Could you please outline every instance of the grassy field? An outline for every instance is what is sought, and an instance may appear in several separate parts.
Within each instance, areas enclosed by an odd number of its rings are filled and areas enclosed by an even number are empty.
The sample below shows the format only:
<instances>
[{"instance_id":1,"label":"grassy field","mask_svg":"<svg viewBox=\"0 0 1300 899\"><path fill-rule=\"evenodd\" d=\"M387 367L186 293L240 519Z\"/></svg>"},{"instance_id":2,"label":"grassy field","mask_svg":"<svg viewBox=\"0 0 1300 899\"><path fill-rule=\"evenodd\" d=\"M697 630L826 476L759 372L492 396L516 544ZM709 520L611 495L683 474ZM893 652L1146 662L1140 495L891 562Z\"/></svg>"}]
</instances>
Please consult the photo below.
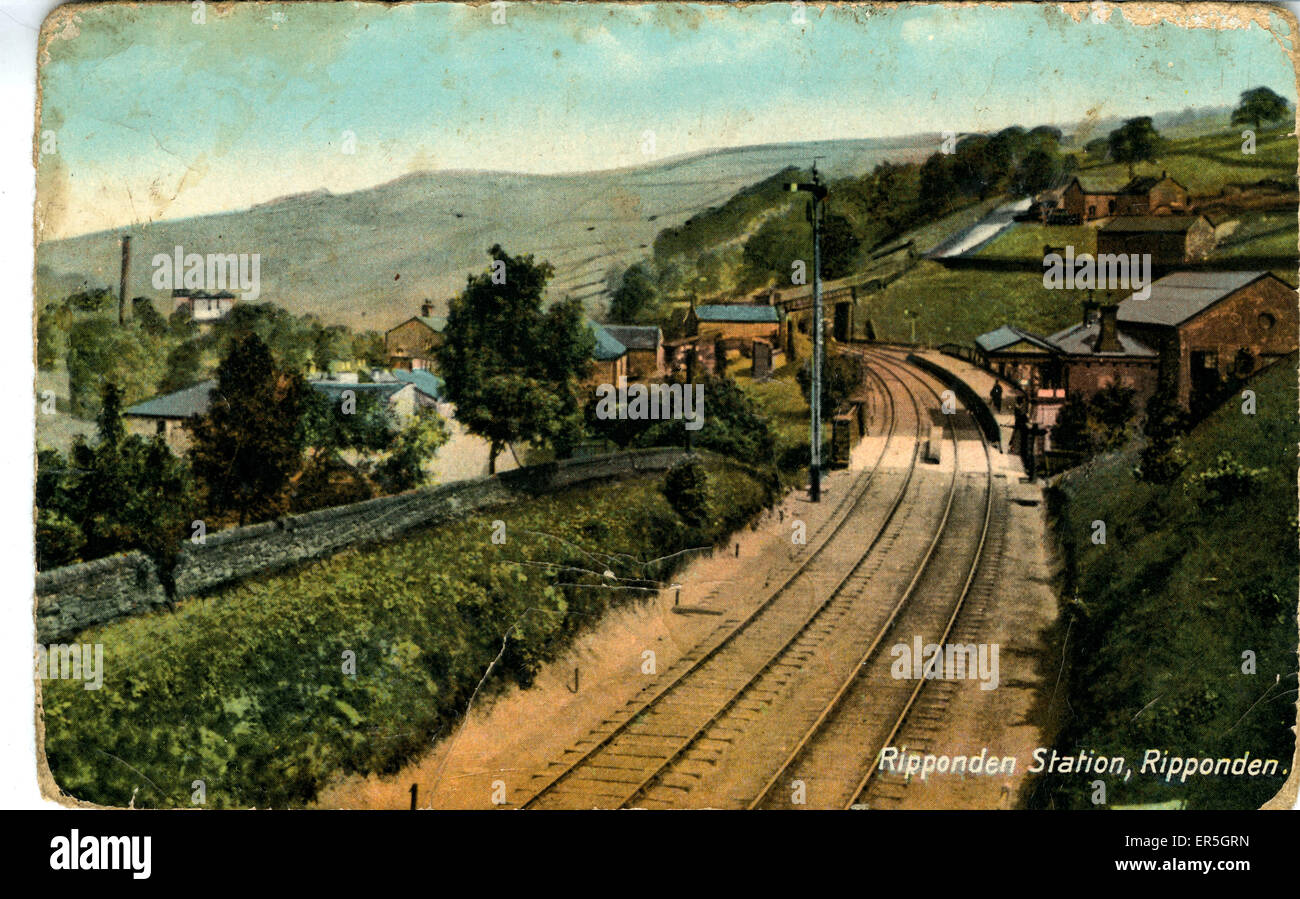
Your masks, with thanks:
<instances>
[{"instance_id":1,"label":"grassy field","mask_svg":"<svg viewBox=\"0 0 1300 899\"><path fill-rule=\"evenodd\" d=\"M1243 415L1240 399L1232 398L1185 439L1188 467L1171 486L1156 486L1134 479L1135 451L1112 455L1064 477L1054 491L1053 504L1066 565L1062 595L1072 597L1062 627L1068 661L1068 716L1056 750L1073 754L1084 747L1106 755L1124 755L1135 772L1130 782L1107 777L1108 804L1140 804L1185 799L1191 808L1256 808L1276 793L1286 777L1196 776L1183 783L1136 772L1146 748L1159 748L1178 756L1282 759L1279 771L1291 767L1296 694L1297 505L1296 488L1297 417L1296 358L1294 354L1253 380L1259 413ZM1256 492L1215 502L1197 480L1226 449L1246 468L1263 469ZM1068 775L1044 780L1035 798L1040 805L1089 808L1092 777ZM1106 544L1096 546L1091 539L1097 519L1106 523ZM1243 672L1243 652L1255 654L1256 673Z\"/></svg>"},{"instance_id":2,"label":"grassy field","mask_svg":"<svg viewBox=\"0 0 1300 899\"><path fill-rule=\"evenodd\" d=\"M969 344L978 335L1008 322L1041 333L1052 333L1077 319L1082 296L1072 291L1044 289L1041 273L949 269L933 261L922 260L906 275L858 304L854 317L860 332L869 318L879 340L908 342L912 337L911 322L904 312L915 314L915 341L926 344L955 343Z\"/></svg>"},{"instance_id":3,"label":"grassy field","mask_svg":"<svg viewBox=\"0 0 1300 899\"><path fill-rule=\"evenodd\" d=\"M771 500L770 486L730 464L708 457L711 485L708 521L698 528L686 526L658 491L664 477L653 475L562 492L407 535L384 545L344 553L288 573L262 578L184 603L175 611L127 619L80 633L77 641L104 645L103 689L87 691L75 680L45 680L43 686L47 757L57 783L77 798L119 807L189 807L194 780L204 780L209 807L290 807L308 804L328 778L345 773L390 772L452 730L482 681L481 702L510 681L528 685L538 667L616 603L635 601L646 593L610 587L607 569L621 579L665 578L688 557L646 565L638 562L709 544L742 526ZM491 542L496 518L506 523L506 543Z\"/></svg>"},{"instance_id":4,"label":"grassy field","mask_svg":"<svg viewBox=\"0 0 1300 899\"><path fill-rule=\"evenodd\" d=\"M978 250L977 256L999 258L1018 258L1042 260L1044 245L1056 247L1073 246L1075 255L1096 253L1096 228L1087 226L1050 226L1027 222L1013 224Z\"/></svg>"},{"instance_id":5,"label":"grassy field","mask_svg":"<svg viewBox=\"0 0 1300 899\"><path fill-rule=\"evenodd\" d=\"M1242 153L1241 129L1234 129L1230 132L1171 141L1154 163L1141 163L1135 167L1135 174L1159 176L1164 171L1185 186L1192 195L1217 195L1225 185L1232 183L1252 183L1268 178L1294 183L1296 178L1297 139L1285 133L1290 129L1270 128L1259 131L1254 155ZM1128 166L1117 163L1106 163L1082 168L1079 173L1123 184L1129 177Z\"/></svg>"},{"instance_id":6,"label":"grassy field","mask_svg":"<svg viewBox=\"0 0 1300 899\"><path fill-rule=\"evenodd\" d=\"M1298 242L1297 219L1295 210L1272 210L1255 213L1243 213L1236 228L1221 241L1213 254L1213 258L1226 258L1256 256L1296 255ZM1292 282L1296 273L1292 272Z\"/></svg>"}]
</instances>

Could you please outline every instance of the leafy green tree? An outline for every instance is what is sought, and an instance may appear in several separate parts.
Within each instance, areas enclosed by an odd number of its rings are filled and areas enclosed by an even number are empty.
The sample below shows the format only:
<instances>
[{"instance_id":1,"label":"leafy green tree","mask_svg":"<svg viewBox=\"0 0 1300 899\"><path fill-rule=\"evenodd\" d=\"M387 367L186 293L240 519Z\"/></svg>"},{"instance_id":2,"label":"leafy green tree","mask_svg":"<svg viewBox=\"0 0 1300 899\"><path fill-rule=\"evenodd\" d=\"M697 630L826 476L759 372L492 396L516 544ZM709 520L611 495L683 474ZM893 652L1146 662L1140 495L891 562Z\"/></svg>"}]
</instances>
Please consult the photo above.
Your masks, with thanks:
<instances>
[{"instance_id":1,"label":"leafy green tree","mask_svg":"<svg viewBox=\"0 0 1300 899\"><path fill-rule=\"evenodd\" d=\"M106 288L89 288L77 292L69 296L65 302L68 307L79 312L96 313L107 312L116 308L117 300L117 294Z\"/></svg>"},{"instance_id":2,"label":"leafy green tree","mask_svg":"<svg viewBox=\"0 0 1300 899\"><path fill-rule=\"evenodd\" d=\"M833 352L832 348L827 347L823 355L822 376L822 418L829 420L840 405L847 401L861 383L861 368L856 358ZM795 375L805 401L811 404L811 360L807 360Z\"/></svg>"},{"instance_id":3,"label":"leafy green tree","mask_svg":"<svg viewBox=\"0 0 1300 899\"><path fill-rule=\"evenodd\" d=\"M1290 114L1290 106L1284 98L1267 87L1260 86L1243 92L1238 106L1232 114L1231 122L1234 126L1252 124L1257 132L1265 124L1287 119Z\"/></svg>"},{"instance_id":4,"label":"leafy green tree","mask_svg":"<svg viewBox=\"0 0 1300 899\"><path fill-rule=\"evenodd\" d=\"M397 492L412 489L430 480L424 466L449 439L449 432L445 422L435 409L426 407L418 409L414 417L397 435L392 445L390 454L378 465L377 473L390 491Z\"/></svg>"},{"instance_id":5,"label":"leafy green tree","mask_svg":"<svg viewBox=\"0 0 1300 899\"><path fill-rule=\"evenodd\" d=\"M1052 187L1062 172L1061 161L1042 149L1035 149L1025 156L1018 165L1012 177L1012 187L1019 194L1034 194Z\"/></svg>"},{"instance_id":6,"label":"leafy green tree","mask_svg":"<svg viewBox=\"0 0 1300 899\"><path fill-rule=\"evenodd\" d=\"M706 523L709 513L710 488L708 475L702 462L697 456L692 455L670 467L665 476L662 492L669 504L685 523L697 528Z\"/></svg>"},{"instance_id":7,"label":"leafy green tree","mask_svg":"<svg viewBox=\"0 0 1300 899\"><path fill-rule=\"evenodd\" d=\"M74 322L68 333L67 364L71 413L80 418L91 418L98 409L100 394L106 382L111 381L132 401L150 395L160 376L159 368L162 361L152 341L135 329L119 327L115 319L99 316Z\"/></svg>"},{"instance_id":8,"label":"leafy green tree","mask_svg":"<svg viewBox=\"0 0 1300 899\"><path fill-rule=\"evenodd\" d=\"M953 156L936 152L926 159L920 169L920 201L924 209L931 212L949 212L954 206L958 189L956 179L953 172Z\"/></svg>"},{"instance_id":9,"label":"leafy green tree","mask_svg":"<svg viewBox=\"0 0 1300 899\"><path fill-rule=\"evenodd\" d=\"M166 372L157 386L160 393L167 393L182 389L198 381L201 368L202 352L198 343L193 340L184 340L174 346L168 353L166 361Z\"/></svg>"},{"instance_id":10,"label":"leafy green tree","mask_svg":"<svg viewBox=\"0 0 1300 899\"><path fill-rule=\"evenodd\" d=\"M313 457L338 453L347 450L363 453L374 453L388 450L392 445L397 428L393 415L384 399L375 392L355 390L350 397L337 397L315 389L309 389L302 398L302 444L311 449Z\"/></svg>"},{"instance_id":11,"label":"leafy green tree","mask_svg":"<svg viewBox=\"0 0 1300 899\"><path fill-rule=\"evenodd\" d=\"M612 296L609 309L610 319L618 323L634 323L640 320L640 316L655 305L657 298L657 289L655 281L643 263L635 263L627 268L622 277L621 283Z\"/></svg>"},{"instance_id":12,"label":"leafy green tree","mask_svg":"<svg viewBox=\"0 0 1300 899\"><path fill-rule=\"evenodd\" d=\"M176 551L190 521L194 505L192 477L186 463L172 454L160 437L149 440L126 433L121 416L123 394L113 382L104 383L97 420L97 439L93 445L79 437L71 449L71 465L62 484L38 486L38 505L44 495L49 510L77 524L83 541L81 556L95 558L132 549L141 550L157 561L165 581Z\"/></svg>"},{"instance_id":13,"label":"leafy green tree","mask_svg":"<svg viewBox=\"0 0 1300 899\"><path fill-rule=\"evenodd\" d=\"M153 337L162 337L167 331L168 325L166 321L158 311L150 299L140 296L132 299L131 304L132 319L147 333Z\"/></svg>"},{"instance_id":14,"label":"leafy green tree","mask_svg":"<svg viewBox=\"0 0 1300 899\"><path fill-rule=\"evenodd\" d=\"M285 491L290 479L301 467L305 432L299 421L308 402L308 387L298 371L278 369L266 344L254 332L235 339L217 369L217 383L209 410L193 424L192 467L207 493L207 506L212 513L237 512L240 525L253 518L269 518L283 511L287 502Z\"/></svg>"},{"instance_id":15,"label":"leafy green tree","mask_svg":"<svg viewBox=\"0 0 1300 899\"><path fill-rule=\"evenodd\" d=\"M1127 165L1130 179L1134 176L1136 163L1145 161L1155 162L1157 153L1161 150L1162 140L1153 125L1151 117L1137 117L1126 121L1122 126L1112 131L1107 137L1110 159Z\"/></svg>"},{"instance_id":16,"label":"leafy green tree","mask_svg":"<svg viewBox=\"0 0 1300 899\"><path fill-rule=\"evenodd\" d=\"M576 382L589 373L595 340L578 300L566 299L542 308L546 285L553 275L551 264L534 262L532 255L511 257L498 245L491 247L492 270L468 277L465 291L451 302L438 359L449 397L456 406L458 422L491 443L489 471L495 472L495 459L507 443L538 440L555 444L565 431L581 428Z\"/></svg>"},{"instance_id":17,"label":"leafy green tree","mask_svg":"<svg viewBox=\"0 0 1300 899\"><path fill-rule=\"evenodd\" d=\"M653 422L634 440L634 444L641 447L690 445L719 453L752 465L761 466L773 464L775 443L768 420L759 410L752 397L729 378L706 375L681 385L686 389L694 390L696 384L702 386L704 402L702 426L693 431L687 431L683 419Z\"/></svg>"}]
</instances>

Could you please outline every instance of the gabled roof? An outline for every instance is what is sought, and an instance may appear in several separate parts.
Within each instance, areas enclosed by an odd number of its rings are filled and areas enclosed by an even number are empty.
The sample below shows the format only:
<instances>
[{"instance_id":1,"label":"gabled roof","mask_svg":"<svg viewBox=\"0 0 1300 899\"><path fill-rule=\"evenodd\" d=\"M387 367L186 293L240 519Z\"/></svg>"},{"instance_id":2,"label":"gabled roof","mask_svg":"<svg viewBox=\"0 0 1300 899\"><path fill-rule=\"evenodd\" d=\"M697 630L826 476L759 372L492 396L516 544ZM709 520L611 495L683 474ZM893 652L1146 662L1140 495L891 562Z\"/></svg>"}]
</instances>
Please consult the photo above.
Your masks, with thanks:
<instances>
[{"instance_id":1,"label":"gabled roof","mask_svg":"<svg viewBox=\"0 0 1300 899\"><path fill-rule=\"evenodd\" d=\"M1089 175L1077 175L1071 180L1071 184L1077 181L1084 193L1091 194L1115 194L1119 192L1122 186L1113 181L1099 176Z\"/></svg>"},{"instance_id":2,"label":"gabled roof","mask_svg":"<svg viewBox=\"0 0 1300 899\"><path fill-rule=\"evenodd\" d=\"M1052 335L1048 339L1064 353L1070 355L1090 355L1106 357L1125 356L1158 357L1157 351L1118 328L1117 337L1121 347L1121 351L1099 352L1095 350L1100 334L1101 322L1095 321L1087 324L1077 323Z\"/></svg>"},{"instance_id":3,"label":"gabled roof","mask_svg":"<svg viewBox=\"0 0 1300 899\"><path fill-rule=\"evenodd\" d=\"M1114 218L1098 230L1110 233L1185 233L1199 221L1205 220L1203 216L1184 216L1167 215L1163 216L1122 216Z\"/></svg>"},{"instance_id":4,"label":"gabled roof","mask_svg":"<svg viewBox=\"0 0 1300 899\"><path fill-rule=\"evenodd\" d=\"M986 352L997 352L1002 351L1018 343L1025 342L1042 351L1054 352L1058 349L1048 340L1032 333L1010 325L1004 325L992 331L982 334L975 338L976 344Z\"/></svg>"},{"instance_id":5,"label":"gabled roof","mask_svg":"<svg viewBox=\"0 0 1300 899\"><path fill-rule=\"evenodd\" d=\"M1154 282L1150 287L1150 296L1144 300L1131 296L1120 302L1118 310L1118 321L1123 322L1176 326L1198 314L1219 300L1270 274L1264 271L1199 271L1195 272L1176 272Z\"/></svg>"},{"instance_id":6,"label":"gabled roof","mask_svg":"<svg viewBox=\"0 0 1300 899\"><path fill-rule=\"evenodd\" d=\"M603 325L608 333L630 350L656 350L662 341L662 334L659 326L617 325Z\"/></svg>"},{"instance_id":7,"label":"gabled roof","mask_svg":"<svg viewBox=\"0 0 1300 899\"><path fill-rule=\"evenodd\" d=\"M169 418L182 419L205 415L211 405L211 394L217 385L216 379L210 379L174 392L157 396L127 408L123 415L138 417Z\"/></svg>"},{"instance_id":8,"label":"gabled roof","mask_svg":"<svg viewBox=\"0 0 1300 899\"><path fill-rule=\"evenodd\" d=\"M591 357L597 361L609 361L617 359L627 353L627 347L617 339L603 326L598 323L589 320L588 325L596 339L596 344Z\"/></svg>"},{"instance_id":9,"label":"gabled roof","mask_svg":"<svg viewBox=\"0 0 1300 899\"><path fill-rule=\"evenodd\" d=\"M444 329L447 321L445 317L435 316L414 316L403 321L391 328L385 333L389 333L412 322L419 322L437 333L441 333Z\"/></svg>"},{"instance_id":10,"label":"gabled roof","mask_svg":"<svg viewBox=\"0 0 1300 899\"><path fill-rule=\"evenodd\" d=\"M779 316L775 307L763 305L728 304L719 304L715 305L703 305L695 307L695 313L698 320L712 322L751 323L779 323Z\"/></svg>"},{"instance_id":11,"label":"gabled roof","mask_svg":"<svg viewBox=\"0 0 1300 899\"><path fill-rule=\"evenodd\" d=\"M432 372L425 370L406 371L398 369L391 373L399 382L412 384L421 392L434 399L440 400L444 398L444 383L442 379Z\"/></svg>"}]
</instances>

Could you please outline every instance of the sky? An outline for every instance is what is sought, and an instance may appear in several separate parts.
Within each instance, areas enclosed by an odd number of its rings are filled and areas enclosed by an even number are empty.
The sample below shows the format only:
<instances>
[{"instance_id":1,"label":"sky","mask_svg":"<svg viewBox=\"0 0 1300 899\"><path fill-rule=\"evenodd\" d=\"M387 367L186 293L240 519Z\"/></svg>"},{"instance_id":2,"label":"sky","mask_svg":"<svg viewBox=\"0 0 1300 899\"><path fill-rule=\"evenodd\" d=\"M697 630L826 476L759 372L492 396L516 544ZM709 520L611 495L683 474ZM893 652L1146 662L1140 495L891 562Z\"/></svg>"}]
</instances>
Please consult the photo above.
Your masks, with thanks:
<instances>
[{"instance_id":1,"label":"sky","mask_svg":"<svg viewBox=\"0 0 1300 899\"><path fill-rule=\"evenodd\" d=\"M928 6L799 8L795 4L707 5L506 4L504 25L491 21L501 7L448 4L270 3L206 6L201 24L191 3L87 6L69 20L48 23L40 85L38 204L42 240L129 224L242 208L280 196L323 188L338 193L382 183L413 171L475 169L552 173L618 168L711 148L780 142L983 130L1236 103L1242 90L1264 83L1294 102L1296 79L1284 47L1287 24L1274 15L1272 33L1256 25L1237 30L1133 25L1120 13L1091 15L1078 24L1057 5L1017 4L1010 8Z\"/></svg>"}]
</instances>

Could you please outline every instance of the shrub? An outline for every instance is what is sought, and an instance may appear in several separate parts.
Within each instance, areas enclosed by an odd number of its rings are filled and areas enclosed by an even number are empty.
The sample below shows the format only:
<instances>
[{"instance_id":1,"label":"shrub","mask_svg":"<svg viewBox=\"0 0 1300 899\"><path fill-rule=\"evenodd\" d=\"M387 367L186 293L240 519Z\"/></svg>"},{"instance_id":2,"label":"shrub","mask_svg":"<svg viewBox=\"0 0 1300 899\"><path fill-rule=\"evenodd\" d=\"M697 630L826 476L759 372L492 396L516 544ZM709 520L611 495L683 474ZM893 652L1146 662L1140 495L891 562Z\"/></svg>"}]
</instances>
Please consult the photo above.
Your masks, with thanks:
<instances>
[{"instance_id":1,"label":"shrub","mask_svg":"<svg viewBox=\"0 0 1300 899\"><path fill-rule=\"evenodd\" d=\"M1247 468L1228 450L1217 455L1214 466L1191 477L1188 481L1187 488L1190 494L1202 491L1198 498L1203 506L1222 507L1240 499L1246 498L1256 493L1268 468Z\"/></svg>"},{"instance_id":2,"label":"shrub","mask_svg":"<svg viewBox=\"0 0 1300 899\"><path fill-rule=\"evenodd\" d=\"M698 457L692 456L673 466L666 474L662 490L663 494L669 503L682 520L693 527L699 527L707 520L709 505L709 480L703 464Z\"/></svg>"}]
</instances>

